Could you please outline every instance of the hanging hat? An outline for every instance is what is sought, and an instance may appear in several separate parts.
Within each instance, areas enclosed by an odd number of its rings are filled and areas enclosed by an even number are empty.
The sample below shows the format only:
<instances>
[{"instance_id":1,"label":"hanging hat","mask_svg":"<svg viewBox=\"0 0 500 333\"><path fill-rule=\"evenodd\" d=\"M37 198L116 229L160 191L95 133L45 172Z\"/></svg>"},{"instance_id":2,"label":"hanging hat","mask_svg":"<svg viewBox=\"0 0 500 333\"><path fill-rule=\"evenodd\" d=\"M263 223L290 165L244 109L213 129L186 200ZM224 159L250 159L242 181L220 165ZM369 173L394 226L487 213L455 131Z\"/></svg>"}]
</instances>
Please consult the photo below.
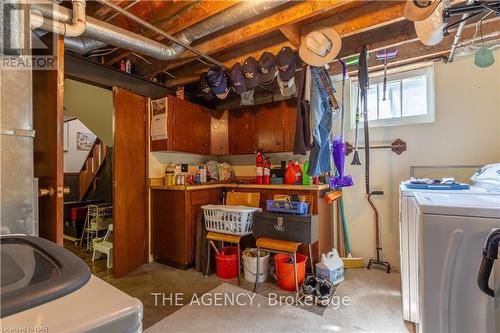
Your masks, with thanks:
<instances>
[{"instance_id":1,"label":"hanging hat","mask_svg":"<svg viewBox=\"0 0 500 333\"><path fill-rule=\"evenodd\" d=\"M415 21L414 24L417 36L422 43L427 46L434 46L438 44L443 40L444 36L444 29L446 25L443 21L443 12L445 8L445 2L441 1L429 17L421 21Z\"/></svg>"},{"instance_id":2,"label":"hanging hat","mask_svg":"<svg viewBox=\"0 0 500 333\"><path fill-rule=\"evenodd\" d=\"M254 105L254 89L251 89L243 93L241 93L240 97L240 104L241 106L245 106Z\"/></svg>"},{"instance_id":3,"label":"hanging hat","mask_svg":"<svg viewBox=\"0 0 500 333\"><path fill-rule=\"evenodd\" d=\"M327 27L310 32L310 33L306 35L299 48L299 57L306 63L313 66L322 66L334 60L341 48L341 39L339 34L334 29Z\"/></svg>"},{"instance_id":4,"label":"hanging hat","mask_svg":"<svg viewBox=\"0 0 500 333\"><path fill-rule=\"evenodd\" d=\"M234 91L238 94L244 93L247 89L246 86L245 77L243 74L242 69L242 65L239 63L235 63L232 67L230 72L229 75L231 83L231 85Z\"/></svg>"},{"instance_id":5,"label":"hanging hat","mask_svg":"<svg viewBox=\"0 0 500 333\"><path fill-rule=\"evenodd\" d=\"M229 92L228 82L226 73L218 66L212 66L209 70L206 76L208 82L210 86L213 93L220 99L225 99Z\"/></svg>"},{"instance_id":6,"label":"hanging hat","mask_svg":"<svg viewBox=\"0 0 500 333\"><path fill-rule=\"evenodd\" d=\"M434 11L441 1L442 0L407 0L403 12L403 16L407 19L411 21L422 21L429 17Z\"/></svg>"},{"instance_id":7,"label":"hanging hat","mask_svg":"<svg viewBox=\"0 0 500 333\"><path fill-rule=\"evenodd\" d=\"M278 77L284 82L288 81L294 77L296 68L296 55L290 47L283 47L279 52L276 58L278 69Z\"/></svg>"},{"instance_id":8,"label":"hanging hat","mask_svg":"<svg viewBox=\"0 0 500 333\"><path fill-rule=\"evenodd\" d=\"M278 85L282 96L287 97L292 96L296 91L296 87L294 77L287 81L283 81L278 75L277 81L278 79Z\"/></svg>"},{"instance_id":9,"label":"hanging hat","mask_svg":"<svg viewBox=\"0 0 500 333\"><path fill-rule=\"evenodd\" d=\"M260 56L258 63L258 67L260 74L260 83L266 85L270 85L273 81L277 73L277 67L276 60L275 56L271 53L266 51Z\"/></svg>"},{"instance_id":10,"label":"hanging hat","mask_svg":"<svg viewBox=\"0 0 500 333\"><path fill-rule=\"evenodd\" d=\"M206 75L204 72L200 77L199 83L199 87L201 92L206 100L211 100L215 97L212 92L209 84L206 79Z\"/></svg>"},{"instance_id":11,"label":"hanging hat","mask_svg":"<svg viewBox=\"0 0 500 333\"><path fill-rule=\"evenodd\" d=\"M246 88L248 89L252 89L259 85L260 81L258 69L257 70L258 66L257 60L253 57L248 57L242 67L246 82Z\"/></svg>"}]
</instances>

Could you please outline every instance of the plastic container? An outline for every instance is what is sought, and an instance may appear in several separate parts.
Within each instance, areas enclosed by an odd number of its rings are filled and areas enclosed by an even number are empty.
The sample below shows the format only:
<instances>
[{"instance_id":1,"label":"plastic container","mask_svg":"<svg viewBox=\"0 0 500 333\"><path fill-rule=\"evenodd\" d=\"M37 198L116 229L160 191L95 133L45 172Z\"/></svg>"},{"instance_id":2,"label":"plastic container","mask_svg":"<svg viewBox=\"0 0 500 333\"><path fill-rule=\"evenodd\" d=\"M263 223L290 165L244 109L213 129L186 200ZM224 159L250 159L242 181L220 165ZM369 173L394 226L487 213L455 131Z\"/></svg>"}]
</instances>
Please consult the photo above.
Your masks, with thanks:
<instances>
[{"instance_id":1,"label":"plastic container","mask_svg":"<svg viewBox=\"0 0 500 333\"><path fill-rule=\"evenodd\" d=\"M255 208L244 206L209 205L205 205L201 207L204 210L205 226L208 231L212 231L222 233L238 235L247 235L252 233L253 229L253 217L254 213L262 210L259 208Z\"/></svg>"},{"instance_id":2,"label":"plastic container","mask_svg":"<svg viewBox=\"0 0 500 333\"><path fill-rule=\"evenodd\" d=\"M289 291L295 291L294 266L290 255L281 254L277 254L274 256L275 268L275 274L279 287L284 290ZM304 255L297 253L297 277L299 290L302 285L304 281L305 277L306 265L308 257Z\"/></svg>"},{"instance_id":3,"label":"plastic container","mask_svg":"<svg viewBox=\"0 0 500 333\"><path fill-rule=\"evenodd\" d=\"M288 201L266 200L266 207L267 211L274 212L286 213L304 215L308 213L309 203L305 202Z\"/></svg>"},{"instance_id":4,"label":"plastic container","mask_svg":"<svg viewBox=\"0 0 500 333\"><path fill-rule=\"evenodd\" d=\"M255 283L256 278L257 264L257 249L253 248L254 249L248 249L244 251L242 257L243 257L244 277L247 281L251 283ZM260 249L259 264L259 276L258 283L262 283L267 281L269 273L269 252Z\"/></svg>"},{"instance_id":5,"label":"plastic container","mask_svg":"<svg viewBox=\"0 0 500 333\"><path fill-rule=\"evenodd\" d=\"M343 281L344 281L344 266L343 262L339 256L336 249L331 249L333 250L326 254L322 254L320 262L316 264L316 276L323 279L328 280L336 285Z\"/></svg>"},{"instance_id":6,"label":"plastic container","mask_svg":"<svg viewBox=\"0 0 500 333\"><path fill-rule=\"evenodd\" d=\"M237 247L224 247L219 250L220 254L215 254L216 264L216 274L221 278L226 279L230 279L238 277L238 251Z\"/></svg>"},{"instance_id":7,"label":"plastic container","mask_svg":"<svg viewBox=\"0 0 500 333\"><path fill-rule=\"evenodd\" d=\"M310 185L311 183L311 178L308 174L307 176L308 165L309 167L309 163L308 161L304 161L302 165L302 185Z\"/></svg>"}]
</instances>

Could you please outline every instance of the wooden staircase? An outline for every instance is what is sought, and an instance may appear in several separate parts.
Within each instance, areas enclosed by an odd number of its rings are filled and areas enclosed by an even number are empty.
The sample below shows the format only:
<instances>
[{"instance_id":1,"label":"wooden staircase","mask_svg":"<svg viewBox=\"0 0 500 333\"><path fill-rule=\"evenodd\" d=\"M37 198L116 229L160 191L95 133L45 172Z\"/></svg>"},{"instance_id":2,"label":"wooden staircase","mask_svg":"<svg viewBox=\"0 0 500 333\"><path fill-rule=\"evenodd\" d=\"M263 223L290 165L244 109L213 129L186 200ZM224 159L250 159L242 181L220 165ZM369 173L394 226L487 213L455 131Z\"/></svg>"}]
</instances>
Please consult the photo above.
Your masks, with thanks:
<instances>
[{"instance_id":1,"label":"wooden staircase","mask_svg":"<svg viewBox=\"0 0 500 333\"><path fill-rule=\"evenodd\" d=\"M79 196L80 200L83 200L93 186L94 182L105 164L107 151L107 146L98 138L97 138L88 155L85 162L82 167L79 173Z\"/></svg>"}]
</instances>

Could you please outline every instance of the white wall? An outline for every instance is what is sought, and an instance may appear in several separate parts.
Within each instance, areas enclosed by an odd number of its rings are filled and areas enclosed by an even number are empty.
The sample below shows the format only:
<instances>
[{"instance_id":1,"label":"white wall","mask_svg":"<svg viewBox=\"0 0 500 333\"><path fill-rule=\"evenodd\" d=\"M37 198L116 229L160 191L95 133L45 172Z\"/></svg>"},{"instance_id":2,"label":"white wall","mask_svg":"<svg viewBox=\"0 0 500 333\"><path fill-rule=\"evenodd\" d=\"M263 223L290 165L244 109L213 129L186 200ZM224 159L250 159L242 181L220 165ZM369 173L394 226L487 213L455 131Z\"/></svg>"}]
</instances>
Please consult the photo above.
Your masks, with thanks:
<instances>
[{"instance_id":1,"label":"white wall","mask_svg":"<svg viewBox=\"0 0 500 333\"><path fill-rule=\"evenodd\" d=\"M73 116L79 119L89 128L108 146L113 146L113 131L114 115L113 96L112 91L95 86L68 79L65 79L64 98L64 103L65 113Z\"/></svg>"},{"instance_id":2,"label":"white wall","mask_svg":"<svg viewBox=\"0 0 500 333\"><path fill-rule=\"evenodd\" d=\"M77 132L92 133L82 122L77 119L65 122L69 128L68 132L68 136L64 135L67 140L67 150L65 150L63 155L64 165L64 173L78 173L83 165L87 156L90 151L84 150L77 150L76 143L76 138Z\"/></svg>"},{"instance_id":3,"label":"white wall","mask_svg":"<svg viewBox=\"0 0 500 333\"><path fill-rule=\"evenodd\" d=\"M426 124L376 128L371 128L370 135L372 144L379 142L391 142L398 137L407 142L408 150L401 155L397 155L389 150L371 151L371 190L384 190L385 195L374 199L380 213L383 258L389 261L394 267L399 268L398 187L400 182L409 178L410 165L438 165L481 164L500 162L500 51L495 52L496 63L489 68L481 69L473 65L473 57L457 58L453 64L436 63L435 68L436 116L435 122ZM360 256L367 260L375 255L373 214L365 198L364 179L364 166L350 166L352 155L347 157L347 173L353 176L355 187L345 189L345 205L354 256ZM254 175L254 156L233 157L226 158L235 164L236 175ZM354 143L354 132L346 123L346 140ZM273 162L279 164L280 159L296 158L294 156L279 154ZM363 150L360 152L361 162L364 162ZM360 144L363 145L361 136Z\"/></svg>"},{"instance_id":4,"label":"white wall","mask_svg":"<svg viewBox=\"0 0 500 333\"><path fill-rule=\"evenodd\" d=\"M180 163L192 165L199 165L207 161L212 160L217 160L217 158L209 156L205 156L193 154L170 152L150 152L149 155L149 178L160 178L164 177L165 169L165 165L171 162L175 164Z\"/></svg>"}]
</instances>

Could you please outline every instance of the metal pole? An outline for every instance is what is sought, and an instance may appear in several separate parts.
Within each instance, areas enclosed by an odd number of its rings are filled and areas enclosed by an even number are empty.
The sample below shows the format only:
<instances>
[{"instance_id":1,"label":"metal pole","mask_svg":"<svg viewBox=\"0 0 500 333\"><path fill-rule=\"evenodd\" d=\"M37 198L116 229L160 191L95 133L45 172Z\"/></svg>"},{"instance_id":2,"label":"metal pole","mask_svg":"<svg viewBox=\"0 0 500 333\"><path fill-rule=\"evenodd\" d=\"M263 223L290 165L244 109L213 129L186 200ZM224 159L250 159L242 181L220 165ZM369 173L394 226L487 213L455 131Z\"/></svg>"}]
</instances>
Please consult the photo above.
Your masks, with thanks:
<instances>
[{"instance_id":1,"label":"metal pole","mask_svg":"<svg viewBox=\"0 0 500 333\"><path fill-rule=\"evenodd\" d=\"M173 36L142 19L129 12L123 8L111 2L103 0L95 0L98 2L113 9L126 17L147 28L163 36L173 42L194 53L216 65L222 68L229 70L227 66L213 58L201 52L187 44L179 40Z\"/></svg>"},{"instance_id":2,"label":"metal pole","mask_svg":"<svg viewBox=\"0 0 500 333\"><path fill-rule=\"evenodd\" d=\"M453 61L456 50L459 44L461 39L462 33L466 24L466 20L470 17L470 13L466 13L462 15L461 22L457 30L453 43L451 47L450 53L448 57L447 62L451 62ZM467 0L467 5L469 5L473 4L476 0Z\"/></svg>"}]
</instances>

